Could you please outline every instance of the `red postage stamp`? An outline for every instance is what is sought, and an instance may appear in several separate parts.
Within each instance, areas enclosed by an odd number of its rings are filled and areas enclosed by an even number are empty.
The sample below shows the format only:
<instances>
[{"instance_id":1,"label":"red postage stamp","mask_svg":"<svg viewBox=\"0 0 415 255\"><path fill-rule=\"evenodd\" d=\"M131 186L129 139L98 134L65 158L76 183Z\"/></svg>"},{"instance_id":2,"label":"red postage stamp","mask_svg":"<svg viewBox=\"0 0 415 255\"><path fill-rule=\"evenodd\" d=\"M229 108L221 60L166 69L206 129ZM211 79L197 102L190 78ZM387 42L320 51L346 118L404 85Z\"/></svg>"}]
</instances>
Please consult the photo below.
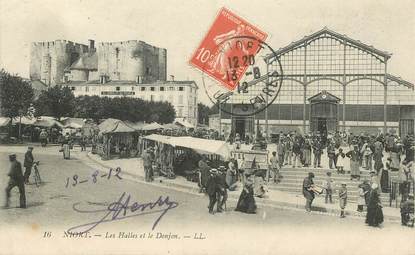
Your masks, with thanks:
<instances>
[{"instance_id":1,"label":"red postage stamp","mask_svg":"<svg viewBox=\"0 0 415 255\"><path fill-rule=\"evenodd\" d=\"M252 65L255 60L255 55L261 50L260 45L252 43L252 40L244 40L248 37L254 38L260 41L265 41L267 34L225 8L222 8L205 37L190 59L190 64L213 78L219 82L229 90L234 90L237 86L240 80L246 71L249 65Z\"/></svg>"}]
</instances>

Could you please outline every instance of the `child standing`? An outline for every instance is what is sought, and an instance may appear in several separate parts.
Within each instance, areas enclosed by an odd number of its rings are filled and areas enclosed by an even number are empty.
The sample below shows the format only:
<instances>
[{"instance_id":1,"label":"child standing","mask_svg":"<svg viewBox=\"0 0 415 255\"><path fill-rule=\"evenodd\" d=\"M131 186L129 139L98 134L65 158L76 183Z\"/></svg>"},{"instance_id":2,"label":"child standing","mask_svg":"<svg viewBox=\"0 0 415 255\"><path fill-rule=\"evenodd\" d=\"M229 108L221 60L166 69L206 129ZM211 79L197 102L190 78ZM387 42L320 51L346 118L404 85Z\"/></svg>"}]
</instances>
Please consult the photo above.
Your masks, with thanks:
<instances>
[{"instance_id":1,"label":"child standing","mask_svg":"<svg viewBox=\"0 0 415 255\"><path fill-rule=\"evenodd\" d=\"M327 176L323 183L323 187L324 187L326 191L325 201L326 205L328 202L333 203L332 198L333 189L334 181L331 176L331 172L327 172Z\"/></svg>"},{"instance_id":2,"label":"child standing","mask_svg":"<svg viewBox=\"0 0 415 255\"><path fill-rule=\"evenodd\" d=\"M339 148L339 151L337 155L336 154L337 162L336 166L337 168L337 173L345 174L344 168L346 159L346 155L343 152L342 148Z\"/></svg>"},{"instance_id":3,"label":"child standing","mask_svg":"<svg viewBox=\"0 0 415 255\"><path fill-rule=\"evenodd\" d=\"M341 211L340 217L343 218L345 217L345 213L344 212L347 202L347 192L346 183L342 183L341 186L341 188L339 190L339 200Z\"/></svg>"}]
</instances>

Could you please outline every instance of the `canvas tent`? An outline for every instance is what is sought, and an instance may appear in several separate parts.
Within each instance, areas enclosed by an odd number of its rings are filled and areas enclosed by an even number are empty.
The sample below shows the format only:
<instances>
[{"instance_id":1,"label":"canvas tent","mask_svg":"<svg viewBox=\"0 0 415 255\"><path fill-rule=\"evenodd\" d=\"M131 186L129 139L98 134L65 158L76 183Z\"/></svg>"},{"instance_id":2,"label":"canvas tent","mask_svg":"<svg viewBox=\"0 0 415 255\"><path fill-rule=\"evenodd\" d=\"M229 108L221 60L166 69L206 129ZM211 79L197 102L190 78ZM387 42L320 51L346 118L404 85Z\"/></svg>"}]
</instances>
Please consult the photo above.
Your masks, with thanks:
<instances>
[{"instance_id":1,"label":"canvas tent","mask_svg":"<svg viewBox=\"0 0 415 255\"><path fill-rule=\"evenodd\" d=\"M10 121L10 118L6 117L0 117L0 127L4 127L8 125L9 125Z\"/></svg>"},{"instance_id":2,"label":"canvas tent","mask_svg":"<svg viewBox=\"0 0 415 255\"><path fill-rule=\"evenodd\" d=\"M125 121L123 122L137 131L141 131L143 126L144 126L144 123L142 122L137 122Z\"/></svg>"},{"instance_id":3,"label":"canvas tent","mask_svg":"<svg viewBox=\"0 0 415 255\"><path fill-rule=\"evenodd\" d=\"M122 121L117 119L113 119L109 118L110 119L107 119L98 126L99 129L101 134L116 133L129 133L137 131Z\"/></svg>"},{"instance_id":4,"label":"canvas tent","mask_svg":"<svg viewBox=\"0 0 415 255\"><path fill-rule=\"evenodd\" d=\"M185 127L187 129L192 128L196 127L195 126L185 120L176 119L175 124Z\"/></svg>"},{"instance_id":5,"label":"canvas tent","mask_svg":"<svg viewBox=\"0 0 415 255\"><path fill-rule=\"evenodd\" d=\"M72 128L76 129L81 128L85 125L85 120L81 118L67 118L62 121L64 127L67 128Z\"/></svg>"},{"instance_id":6,"label":"canvas tent","mask_svg":"<svg viewBox=\"0 0 415 255\"><path fill-rule=\"evenodd\" d=\"M136 130L122 121L117 119L113 119L109 118L111 119L107 119L98 126L99 131L100 141L97 147L98 154L99 154L105 159L109 159L113 156L126 157L130 157L132 151L137 147L136 143L135 134Z\"/></svg>"},{"instance_id":7,"label":"canvas tent","mask_svg":"<svg viewBox=\"0 0 415 255\"><path fill-rule=\"evenodd\" d=\"M21 119L18 117L13 118L13 123L14 125L20 123L23 125L33 125L37 120L37 118L33 117L29 117L23 116Z\"/></svg>"},{"instance_id":8,"label":"canvas tent","mask_svg":"<svg viewBox=\"0 0 415 255\"><path fill-rule=\"evenodd\" d=\"M183 127L179 125L173 123L170 123L162 125L164 129L171 129L175 130L178 129L182 129Z\"/></svg>"},{"instance_id":9,"label":"canvas tent","mask_svg":"<svg viewBox=\"0 0 415 255\"><path fill-rule=\"evenodd\" d=\"M50 127L56 126L60 128L63 128L63 125L58 121L50 117L41 117L41 118L36 120L32 125L35 126L47 128L52 128Z\"/></svg>"},{"instance_id":10,"label":"canvas tent","mask_svg":"<svg viewBox=\"0 0 415 255\"><path fill-rule=\"evenodd\" d=\"M141 130L146 131L150 131L160 129L164 129L162 128L164 127L156 122L152 122L154 123L146 124L144 125Z\"/></svg>"}]
</instances>

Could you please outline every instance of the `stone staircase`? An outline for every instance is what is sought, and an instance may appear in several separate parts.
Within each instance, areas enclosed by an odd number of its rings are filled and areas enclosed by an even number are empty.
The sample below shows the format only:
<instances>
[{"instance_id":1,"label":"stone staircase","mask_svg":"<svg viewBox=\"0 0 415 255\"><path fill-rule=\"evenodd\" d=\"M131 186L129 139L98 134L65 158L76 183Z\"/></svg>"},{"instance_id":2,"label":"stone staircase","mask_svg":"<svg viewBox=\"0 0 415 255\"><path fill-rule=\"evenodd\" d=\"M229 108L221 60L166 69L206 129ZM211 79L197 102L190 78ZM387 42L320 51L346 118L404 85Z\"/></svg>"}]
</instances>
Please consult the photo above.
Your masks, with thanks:
<instances>
[{"instance_id":1,"label":"stone staircase","mask_svg":"<svg viewBox=\"0 0 415 255\"><path fill-rule=\"evenodd\" d=\"M321 168L310 168L306 167L300 168L293 168L290 166L283 166L280 172L283 177L280 183L276 184L270 182L268 187L271 189L293 193L298 194L302 194L302 184L304 179L308 174L309 172L313 172L315 176L314 181L315 185L322 185L327 176L326 173L331 170L332 174L332 177L335 183L334 187L333 196L334 201L338 201L338 190L343 182L347 183L348 195L348 202L357 203L358 195L358 186L362 181L366 179L370 180L369 171L365 170L361 170L361 181L354 180L350 180L350 174L346 172L345 174L337 174L336 170L333 170ZM390 200L389 193L381 193L381 198L383 206L389 206ZM397 178L399 173L395 172L390 172L389 175L390 178ZM318 196L324 198L325 193Z\"/></svg>"}]
</instances>

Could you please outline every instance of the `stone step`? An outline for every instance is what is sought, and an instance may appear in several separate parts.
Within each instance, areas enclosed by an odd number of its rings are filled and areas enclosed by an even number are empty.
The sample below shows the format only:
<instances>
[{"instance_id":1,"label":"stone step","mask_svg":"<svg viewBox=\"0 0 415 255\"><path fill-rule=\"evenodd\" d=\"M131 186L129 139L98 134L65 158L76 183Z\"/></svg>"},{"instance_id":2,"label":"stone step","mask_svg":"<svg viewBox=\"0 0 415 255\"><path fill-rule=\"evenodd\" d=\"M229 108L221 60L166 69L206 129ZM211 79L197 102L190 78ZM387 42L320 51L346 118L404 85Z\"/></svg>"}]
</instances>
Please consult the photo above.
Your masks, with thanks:
<instances>
[{"instance_id":1,"label":"stone step","mask_svg":"<svg viewBox=\"0 0 415 255\"><path fill-rule=\"evenodd\" d=\"M282 170L284 169L280 170L281 173L294 174L299 175L303 175L307 176L309 172L313 172L315 176L320 175L326 175L328 171L332 173L332 176L346 176L351 174L346 171L345 174L338 174L337 171L333 170L321 170L317 171L300 169L288 169ZM362 176L370 176L370 172L363 171L359 174Z\"/></svg>"},{"instance_id":2,"label":"stone step","mask_svg":"<svg viewBox=\"0 0 415 255\"><path fill-rule=\"evenodd\" d=\"M302 196L302 190L300 189L282 188L276 188L276 190L277 190L294 194L301 194ZM382 193L380 197L383 204L387 206L389 205L389 194L385 193ZM348 193L348 201L356 203L359 196ZM333 199L337 201L338 200L338 196L337 193L333 193ZM325 195L324 193L320 195L317 196L321 197L324 197Z\"/></svg>"},{"instance_id":3,"label":"stone step","mask_svg":"<svg viewBox=\"0 0 415 255\"><path fill-rule=\"evenodd\" d=\"M273 189L277 190L286 189L296 191L302 191L302 188L300 184L300 186L286 185L278 184L280 185L274 186L268 186L269 189ZM348 189L348 193L349 195L353 195L357 196L358 194L358 190L356 189ZM337 192L339 190L337 186L334 190L334 192ZM387 194L389 197L389 193L384 193Z\"/></svg>"},{"instance_id":4,"label":"stone step","mask_svg":"<svg viewBox=\"0 0 415 255\"><path fill-rule=\"evenodd\" d=\"M354 183L358 184L362 182L363 179L361 177L361 181L353 180L350 179L350 177L339 177L335 176L334 178L332 175L332 180L336 181L337 182L341 182ZM302 183L305 177L301 177L293 175L287 175L281 174L282 178L281 180L284 181L291 180L295 180ZM326 180L327 176L318 176L314 178L314 182Z\"/></svg>"},{"instance_id":5,"label":"stone step","mask_svg":"<svg viewBox=\"0 0 415 255\"><path fill-rule=\"evenodd\" d=\"M296 191L302 191L302 185L293 185L280 183L278 184L269 184L268 187L270 189L278 190L285 189ZM348 194L358 195L358 189L350 188L348 188ZM389 193L385 193L381 192L380 195L383 196L388 196L389 198ZM334 189L335 193L336 192L338 191L338 187L336 186Z\"/></svg>"},{"instance_id":6,"label":"stone step","mask_svg":"<svg viewBox=\"0 0 415 255\"><path fill-rule=\"evenodd\" d=\"M284 180L277 184L276 185L270 182L268 185L269 186L275 187L284 186L290 186L297 187L301 188L303 183L301 179L301 181L293 180ZM348 190L350 191L357 192L359 183L350 182L346 182ZM341 183L343 182L335 182L333 186L333 188L335 188L337 189L341 187ZM316 180L313 182L317 185L322 186L323 182L323 181Z\"/></svg>"}]
</instances>

